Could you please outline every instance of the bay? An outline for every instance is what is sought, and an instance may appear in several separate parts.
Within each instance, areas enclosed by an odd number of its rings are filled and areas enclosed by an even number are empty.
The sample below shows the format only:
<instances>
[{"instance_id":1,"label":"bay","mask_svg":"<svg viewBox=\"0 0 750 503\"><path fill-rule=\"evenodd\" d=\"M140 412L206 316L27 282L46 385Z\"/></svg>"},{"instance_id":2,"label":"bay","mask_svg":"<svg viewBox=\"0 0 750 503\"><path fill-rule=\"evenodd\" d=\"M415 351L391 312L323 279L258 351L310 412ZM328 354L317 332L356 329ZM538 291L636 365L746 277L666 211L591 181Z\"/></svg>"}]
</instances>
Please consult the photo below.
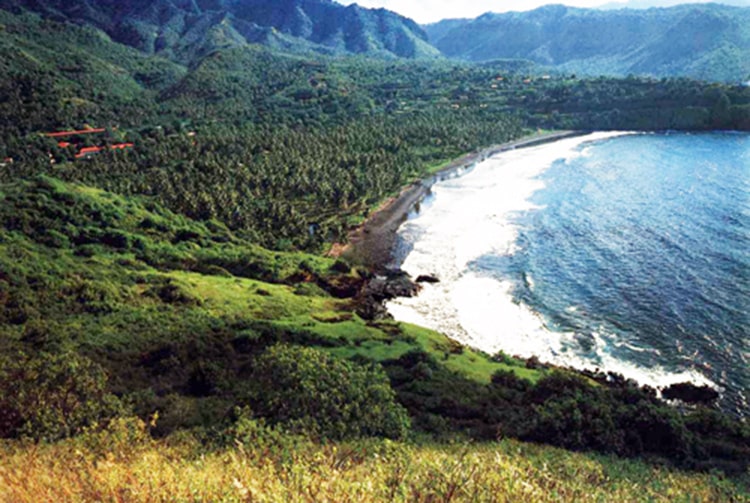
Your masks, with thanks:
<instances>
[{"instance_id":1,"label":"bay","mask_svg":"<svg viewBox=\"0 0 750 503\"><path fill-rule=\"evenodd\" d=\"M488 159L463 176L435 184L430 195L399 230L399 247L403 268L412 275L435 274L442 282L426 286L418 298L394 300L387 306L395 318L436 329L460 341L490 353L499 351L567 366L617 372L653 387L686 381L714 386L722 391L722 405L740 415L747 415L750 369L750 135L734 133L670 134L599 133L536 147L507 152Z\"/></svg>"}]
</instances>

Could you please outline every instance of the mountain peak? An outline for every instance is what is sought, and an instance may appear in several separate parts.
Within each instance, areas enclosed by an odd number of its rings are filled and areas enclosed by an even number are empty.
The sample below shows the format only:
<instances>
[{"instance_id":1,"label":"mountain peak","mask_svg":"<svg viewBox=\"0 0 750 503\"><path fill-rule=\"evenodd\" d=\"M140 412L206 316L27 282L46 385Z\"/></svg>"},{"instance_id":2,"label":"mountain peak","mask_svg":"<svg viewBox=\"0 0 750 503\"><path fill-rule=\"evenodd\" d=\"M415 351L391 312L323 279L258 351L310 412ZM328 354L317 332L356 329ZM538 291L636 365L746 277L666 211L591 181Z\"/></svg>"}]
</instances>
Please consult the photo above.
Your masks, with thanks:
<instances>
[{"instance_id":1,"label":"mountain peak","mask_svg":"<svg viewBox=\"0 0 750 503\"><path fill-rule=\"evenodd\" d=\"M0 0L0 8L30 10L54 19L92 25L105 31L115 40L148 53L160 53L185 63L213 48L229 47L250 43L265 43L258 30L273 27L285 41L286 47L305 52L315 51L330 54L363 53L382 57L429 58L439 57L439 52L427 43L426 33L414 21L384 9L368 9L355 5L347 7L330 0L62 0Z\"/></svg>"}]
</instances>

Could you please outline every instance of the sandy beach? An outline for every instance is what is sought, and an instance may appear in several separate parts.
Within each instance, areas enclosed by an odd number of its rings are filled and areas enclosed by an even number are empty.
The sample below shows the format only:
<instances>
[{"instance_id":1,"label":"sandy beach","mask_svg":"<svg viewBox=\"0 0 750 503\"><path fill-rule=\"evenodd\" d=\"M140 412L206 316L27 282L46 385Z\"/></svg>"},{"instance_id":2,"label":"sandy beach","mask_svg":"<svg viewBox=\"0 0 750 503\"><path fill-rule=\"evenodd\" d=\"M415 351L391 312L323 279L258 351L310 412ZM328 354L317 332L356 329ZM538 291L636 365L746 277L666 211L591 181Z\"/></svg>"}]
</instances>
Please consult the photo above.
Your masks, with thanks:
<instances>
[{"instance_id":1,"label":"sandy beach","mask_svg":"<svg viewBox=\"0 0 750 503\"><path fill-rule=\"evenodd\" d=\"M479 151L467 154L453 161L438 172L404 188L399 195L388 200L361 225L351 231L348 237L349 244L335 253L348 259L354 263L363 265L375 271L384 269L394 259L392 255L398 229L408 216L410 211L427 195L432 185L453 175L457 169L468 168L492 156L505 151L529 147L587 134L585 131L559 131L547 133L530 135L511 142L493 146Z\"/></svg>"}]
</instances>

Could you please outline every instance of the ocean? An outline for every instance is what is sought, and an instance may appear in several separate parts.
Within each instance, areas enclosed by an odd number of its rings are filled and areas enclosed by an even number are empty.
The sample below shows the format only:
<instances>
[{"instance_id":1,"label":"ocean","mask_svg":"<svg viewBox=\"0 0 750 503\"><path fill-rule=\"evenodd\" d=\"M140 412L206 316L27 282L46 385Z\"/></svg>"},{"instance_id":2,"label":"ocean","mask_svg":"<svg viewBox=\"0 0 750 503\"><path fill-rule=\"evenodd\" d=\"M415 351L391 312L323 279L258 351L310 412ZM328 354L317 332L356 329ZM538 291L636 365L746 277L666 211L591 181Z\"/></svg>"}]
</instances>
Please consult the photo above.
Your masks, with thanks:
<instances>
[{"instance_id":1,"label":"ocean","mask_svg":"<svg viewBox=\"0 0 750 503\"><path fill-rule=\"evenodd\" d=\"M463 174L437 183L400 229L396 255L401 267L412 275L435 274L441 283L426 286L417 298L392 300L387 307L396 319L432 328L464 343L492 354L499 351L570 367L613 371L656 388L683 381L709 385L721 391L721 407L747 417L750 387L750 135L737 133L663 134L597 133L535 147L505 152L480 163Z\"/></svg>"}]
</instances>

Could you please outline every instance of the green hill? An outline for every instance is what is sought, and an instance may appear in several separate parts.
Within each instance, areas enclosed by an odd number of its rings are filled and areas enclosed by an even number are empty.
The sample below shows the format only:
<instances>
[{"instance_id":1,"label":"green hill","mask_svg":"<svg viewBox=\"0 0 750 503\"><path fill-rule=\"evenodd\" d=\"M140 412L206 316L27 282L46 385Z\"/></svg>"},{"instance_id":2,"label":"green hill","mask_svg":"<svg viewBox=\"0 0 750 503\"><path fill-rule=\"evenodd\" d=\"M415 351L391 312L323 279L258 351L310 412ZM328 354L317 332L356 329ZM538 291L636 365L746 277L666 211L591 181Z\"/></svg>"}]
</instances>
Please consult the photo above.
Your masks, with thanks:
<instances>
[{"instance_id":1,"label":"green hill","mask_svg":"<svg viewBox=\"0 0 750 503\"><path fill-rule=\"evenodd\" d=\"M711 81L745 82L750 74L750 9L712 4L694 4L661 9L635 10L630 9L610 10L579 9L562 6L547 6L528 12L497 14L486 14L473 20L447 20L425 27L431 41L445 56L472 61L485 61L497 59L528 59L551 70L589 75L617 75L682 76Z\"/></svg>"},{"instance_id":2,"label":"green hill","mask_svg":"<svg viewBox=\"0 0 750 503\"><path fill-rule=\"evenodd\" d=\"M291 0L193 1L163 0L153 1L133 0L113 2L105 0L45 1L2 0L0 7L7 9L29 9L51 19L91 25L103 30L115 40L150 54L158 54L177 61L188 63L215 50L254 44L296 52L317 52L327 54L366 54L379 57L436 58L440 53L425 41L426 35L415 22L386 10L365 9L355 5L346 7L330 0Z\"/></svg>"},{"instance_id":3,"label":"green hill","mask_svg":"<svg viewBox=\"0 0 750 503\"><path fill-rule=\"evenodd\" d=\"M45 177L32 181L4 185L0 188L2 237L0 244L1 279L0 344L3 364L23 353L30 358L71 352L92 359L104 368L114 393L130 396L140 414L160 410L164 431L189 425L217 423L247 390L241 382L252 375L252 360L265 348L280 342L316 347L334 355L379 361L396 360L413 350L425 351L442 369L470 382L487 383L495 370L513 370L523 377L535 379L541 374L524 369L520 362L494 363L471 350L453 351L458 347L437 333L389 322L365 322L354 313L353 299L364 281L360 273L330 259L299 253L271 252L238 237L217 221L199 223L170 213L149 200L127 199L89 187L69 185ZM4 387L10 384L5 373L0 378Z\"/></svg>"},{"instance_id":4,"label":"green hill","mask_svg":"<svg viewBox=\"0 0 750 503\"><path fill-rule=\"evenodd\" d=\"M161 436L187 427L212 431L231 425L233 408L247 406L259 417L297 433L334 439L373 435L400 438L412 431L439 437L462 435L487 441L498 434L578 449L590 449L627 455L656 455L688 468L716 467L738 475L746 471L750 442L748 427L707 409L681 414L658 400L653 390L640 389L628 381L606 385L569 373L499 355L492 358L459 345L434 332L406 324L362 319L357 313L362 288L369 273L319 256L269 251L239 237L217 221L196 222L163 209L151 199L133 199L44 177L0 186L0 309L0 437L25 435L50 440L77 434L118 417L160 415L153 433Z\"/></svg>"}]
</instances>

